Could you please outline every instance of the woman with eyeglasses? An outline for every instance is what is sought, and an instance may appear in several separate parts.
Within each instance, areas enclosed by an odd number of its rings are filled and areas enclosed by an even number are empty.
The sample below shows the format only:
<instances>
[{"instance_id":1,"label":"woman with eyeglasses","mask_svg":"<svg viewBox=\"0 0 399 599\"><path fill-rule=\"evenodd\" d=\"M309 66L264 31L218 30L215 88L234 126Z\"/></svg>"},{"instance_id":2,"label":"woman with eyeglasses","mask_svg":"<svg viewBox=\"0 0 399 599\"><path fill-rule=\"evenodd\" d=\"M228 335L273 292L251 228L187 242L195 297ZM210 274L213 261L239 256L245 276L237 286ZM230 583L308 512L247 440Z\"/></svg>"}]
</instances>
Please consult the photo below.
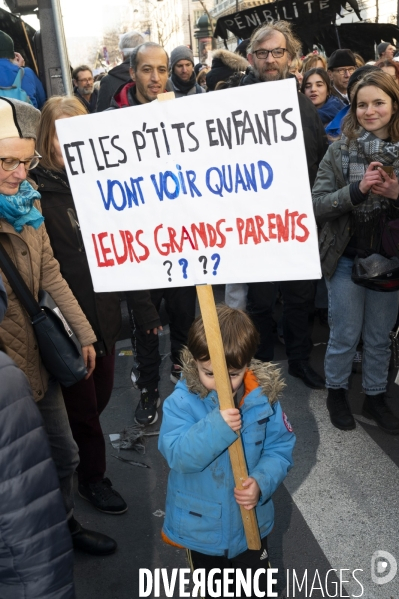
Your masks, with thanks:
<instances>
[{"instance_id":1,"label":"woman with eyeglasses","mask_svg":"<svg viewBox=\"0 0 399 599\"><path fill-rule=\"evenodd\" d=\"M301 87L301 92L309 98L316 108L325 128L345 105L341 101L333 92L329 77L325 69L319 68L314 68L307 71L304 75Z\"/></svg>"},{"instance_id":2,"label":"woman with eyeglasses","mask_svg":"<svg viewBox=\"0 0 399 599\"><path fill-rule=\"evenodd\" d=\"M12 99L0 98L0 243L14 264L37 301L39 289L47 291L59 307L80 341L89 377L94 370L96 354L93 345L96 341L96 336L67 283L61 274L59 264L53 255L40 207L40 195L33 182L28 181L28 171L38 164L40 157L35 150L35 142L40 119L40 111L27 103ZM28 377L33 394L43 418L59 480L69 526L74 546L86 552L101 555L115 552L116 542L104 535L83 529L73 516L74 502L73 475L79 462L78 449L71 432L60 386L57 380L47 372L41 360L32 324L28 314L17 298L6 276L0 267L8 298L8 308L0 327L0 334L8 354ZM40 542L38 538L35 554L40 560Z\"/></svg>"}]
</instances>

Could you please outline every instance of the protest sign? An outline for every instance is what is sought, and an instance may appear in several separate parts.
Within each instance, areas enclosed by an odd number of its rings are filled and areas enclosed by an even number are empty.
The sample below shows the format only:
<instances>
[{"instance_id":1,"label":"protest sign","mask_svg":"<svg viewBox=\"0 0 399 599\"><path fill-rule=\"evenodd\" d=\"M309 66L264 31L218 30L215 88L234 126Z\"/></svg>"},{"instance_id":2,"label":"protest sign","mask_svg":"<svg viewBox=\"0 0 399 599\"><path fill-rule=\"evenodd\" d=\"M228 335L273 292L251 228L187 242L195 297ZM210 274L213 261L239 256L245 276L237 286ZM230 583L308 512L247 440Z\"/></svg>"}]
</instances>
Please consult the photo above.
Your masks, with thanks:
<instances>
[{"instance_id":1,"label":"protest sign","mask_svg":"<svg viewBox=\"0 0 399 599\"><path fill-rule=\"evenodd\" d=\"M284 80L188 97L171 102L155 101L145 105L59 120L56 124L87 253L95 291L99 292L210 284L308 279L321 278L320 264L295 80Z\"/></svg>"}]
</instances>

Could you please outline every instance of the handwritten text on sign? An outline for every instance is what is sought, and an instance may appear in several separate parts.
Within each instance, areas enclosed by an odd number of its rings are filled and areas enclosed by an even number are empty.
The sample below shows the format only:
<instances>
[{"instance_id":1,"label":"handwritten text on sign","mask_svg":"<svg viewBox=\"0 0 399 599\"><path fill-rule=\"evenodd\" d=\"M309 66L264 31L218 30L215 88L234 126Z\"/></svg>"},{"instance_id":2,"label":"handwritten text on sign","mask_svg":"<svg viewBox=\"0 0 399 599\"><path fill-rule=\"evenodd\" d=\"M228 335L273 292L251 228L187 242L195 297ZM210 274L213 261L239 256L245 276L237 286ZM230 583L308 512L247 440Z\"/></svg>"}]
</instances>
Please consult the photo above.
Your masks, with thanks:
<instances>
[{"instance_id":1,"label":"handwritten text on sign","mask_svg":"<svg viewBox=\"0 0 399 599\"><path fill-rule=\"evenodd\" d=\"M297 95L294 81L271 82L163 102L155 101L145 105L56 121L57 129L76 206L96 291L129 290L200 284L307 279L320 278L320 265Z\"/></svg>"}]
</instances>

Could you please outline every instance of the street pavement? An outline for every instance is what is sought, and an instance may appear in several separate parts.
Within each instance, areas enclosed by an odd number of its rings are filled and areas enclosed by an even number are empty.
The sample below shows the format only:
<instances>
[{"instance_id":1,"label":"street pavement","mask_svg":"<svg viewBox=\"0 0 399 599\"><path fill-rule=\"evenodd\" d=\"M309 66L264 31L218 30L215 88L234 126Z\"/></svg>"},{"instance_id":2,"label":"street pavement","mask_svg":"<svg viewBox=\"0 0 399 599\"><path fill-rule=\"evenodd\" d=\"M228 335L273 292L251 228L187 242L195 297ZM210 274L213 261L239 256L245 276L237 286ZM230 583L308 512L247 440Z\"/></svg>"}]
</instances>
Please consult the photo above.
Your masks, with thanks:
<instances>
[{"instance_id":1,"label":"street pavement","mask_svg":"<svg viewBox=\"0 0 399 599\"><path fill-rule=\"evenodd\" d=\"M271 567L278 569L276 590L279 598L361 597L365 599L399 599L399 573L391 580L399 554L398 508L399 504L399 438L385 434L372 422L361 415L363 397L361 389L361 373L352 374L350 403L357 422L356 430L347 432L337 430L330 423L325 405L326 391L313 391L305 387L301 381L288 375L284 345L276 338L275 360L280 366L287 384L281 403L296 433L295 465L274 496L276 526L268 538ZM76 518L85 526L112 536L119 543L115 555L101 558L75 553L75 578L77 599L135 599L139 597L139 568L165 568L169 574L173 568L188 568L184 551L164 544L160 535L163 522L168 466L157 449L157 436L147 436L144 456L133 450L116 450L110 445L108 434L116 433L133 424L134 411L139 399L139 392L132 388L129 375L133 363L126 310L123 302L124 326L117 345L115 385L111 400L101 419L107 446L107 474L129 505L128 512L119 516L103 515L76 494ZM162 356L160 391L163 400L174 390L170 381L169 330L167 323L159 344ZM317 371L321 373L329 330L315 318L312 337L314 345L311 361ZM395 414L399 416L399 387L391 380L389 388L390 404ZM135 466L117 459L118 455L129 460L145 463L149 468ZM222 286L214 288L217 301L223 301L224 290ZM147 432L159 431L162 412L160 407L158 420ZM160 594L151 596L166 597L162 584ZM181 597L176 587L173 597ZM391 370L390 379L394 379L396 372ZM276 306L277 317L282 306ZM389 553L376 555L378 551Z\"/></svg>"}]
</instances>

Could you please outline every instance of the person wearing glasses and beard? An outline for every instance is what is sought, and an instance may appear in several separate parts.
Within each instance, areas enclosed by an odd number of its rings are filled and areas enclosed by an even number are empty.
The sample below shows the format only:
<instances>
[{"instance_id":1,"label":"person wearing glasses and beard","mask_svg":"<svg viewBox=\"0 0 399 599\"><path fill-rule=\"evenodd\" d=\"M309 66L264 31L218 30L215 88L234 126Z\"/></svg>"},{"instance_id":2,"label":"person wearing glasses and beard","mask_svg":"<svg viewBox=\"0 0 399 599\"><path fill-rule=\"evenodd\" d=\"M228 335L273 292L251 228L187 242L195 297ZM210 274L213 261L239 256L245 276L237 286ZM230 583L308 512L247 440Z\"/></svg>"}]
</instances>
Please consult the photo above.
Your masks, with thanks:
<instances>
[{"instance_id":1,"label":"person wearing glasses and beard","mask_svg":"<svg viewBox=\"0 0 399 599\"><path fill-rule=\"evenodd\" d=\"M324 388L325 381L309 364L311 345L308 323L309 310L313 302L315 290L314 281L284 281L279 283L284 302L283 315L284 338L289 367L289 374L302 380L307 387L314 389ZM289 72L291 63L300 52L300 43L293 34L290 23L283 21L279 21L272 24L266 24L256 30L249 41L247 58L251 66L239 84L246 85L282 80L296 77ZM247 310L259 332L261 341L255 358L267 362L272 361L274 356L273 321L272 317L276 292L279 285L267 282L248 284ZM299 106L304 138L310 186L312 187L316 177L318 166L328 147L323 125L315 107L304 94L298 93Z\"/></svg>"},{"instance_id":2,"label":"person wearing glasses and beard","mask_svg":"<svg viewBox=\"0 0 399 599\"><path fill-rule=\"evenodd\" d=\"M85 107L89 114L96 112L96 109L99 91L94 86L94 81L93 74L89 66L85 65L80 65L73 70L72 76L74 88L74 94L81 102Z\"/></svg>"}]
</instances>

